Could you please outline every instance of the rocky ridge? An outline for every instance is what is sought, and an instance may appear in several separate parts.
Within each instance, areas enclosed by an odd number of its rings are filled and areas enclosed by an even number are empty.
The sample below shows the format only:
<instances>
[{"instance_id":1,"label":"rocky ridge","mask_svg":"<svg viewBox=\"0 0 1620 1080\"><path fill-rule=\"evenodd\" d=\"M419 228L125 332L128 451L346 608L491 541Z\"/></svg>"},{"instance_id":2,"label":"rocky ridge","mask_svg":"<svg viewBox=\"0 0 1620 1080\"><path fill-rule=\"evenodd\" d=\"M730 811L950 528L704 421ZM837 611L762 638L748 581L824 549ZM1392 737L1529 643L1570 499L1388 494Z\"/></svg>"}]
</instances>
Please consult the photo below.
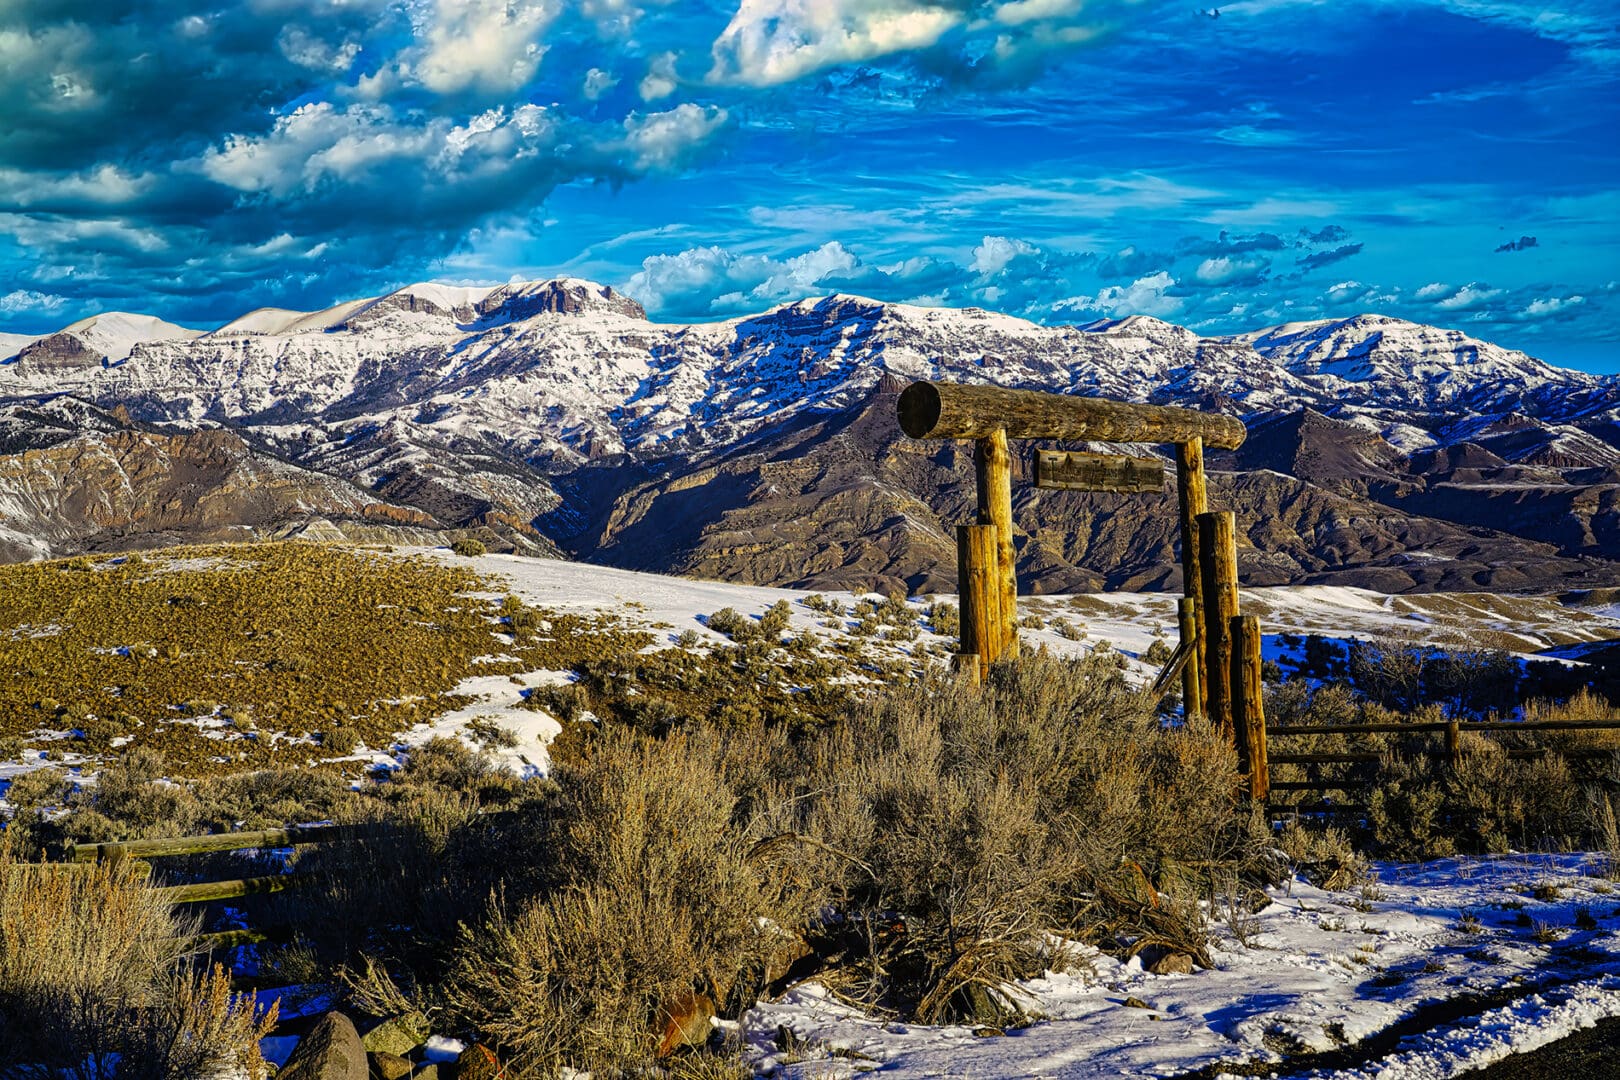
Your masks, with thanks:
<instances>
[{"instance_id":1,"label":"rocky ridge","mask_svg":"<svg viewBox=\"0 0 1620 1080\"><path fill-rule=\"evenodd\" d=\"M971 470L964 448L905 441L893 425L892 394L914 377L971 381L1215 409L1242 416L1253 434L1242 451L1211 457L1217 499L1237 510L1247 542L1241 562L1248 581L1324 580L1389 588L1552 587L1620 576L1620 382L1557 368L1458 332L1379 316L1294 324L1212 339L1147 316L1052 328L977 309L933 309L840 295L780 306L757 316L691 326L652 324L634 301L595 283L565 279L472 289L426 283L312 313L259 309L214 330L138 340L119 358L80 323L0 359L0 451L36 450L98 428L113 411L157 436L226 427L255 452L422 514L437 527L497 527L510 544L557 542L569 554L617 564L779 584L951 586L953 522L965 520ZM1174 585L1173 522L1168 498L1037 492L1019 484L1020 568L1038 589ZM0 519L11 534L40 536L52 551L71 551L77 540L0 482ZM102 316L86 322L127 326L134 317Z\"/></svg>"}]
</instances>

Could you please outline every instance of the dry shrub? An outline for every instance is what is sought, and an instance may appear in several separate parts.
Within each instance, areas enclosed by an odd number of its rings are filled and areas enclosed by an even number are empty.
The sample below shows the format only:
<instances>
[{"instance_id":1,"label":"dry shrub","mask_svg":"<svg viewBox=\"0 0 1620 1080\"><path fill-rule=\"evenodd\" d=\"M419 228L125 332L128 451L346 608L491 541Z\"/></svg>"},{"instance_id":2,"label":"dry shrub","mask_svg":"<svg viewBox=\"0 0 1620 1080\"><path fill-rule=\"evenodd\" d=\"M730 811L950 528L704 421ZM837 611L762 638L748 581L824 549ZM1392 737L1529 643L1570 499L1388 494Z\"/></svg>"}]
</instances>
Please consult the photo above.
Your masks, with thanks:
<instances>
[{"instance_id":1,"label":"dry shrub","mask_svg":"<svg viewBox=\"0 0 1620 1080\"><path fill-rule=\"evenodd\" d=\"M21 864L0 847L0 1074L23 1077L69 1076L79 1080L146 1078L181 1080L232 1067L255 1079L265 1075L257 1041L267 1032L274 1015L256 1016L253 998L231 995L229 974L217 968L202 974L179 969L190 926L174 917L170 906L127 866L64 867Z\"/></svg>"},{"instance_id":2,"label":"dry shrub","mask_svg":"<svg viewBox=\"0 0 1620 1080\"><path fill-rule=\"evenodd\" d=\"M1331 826L1321 830L1307 828L1296 820L1289 820L1278 838L1278 846L1284 852L1295 869L1317 886L1334 891L1350 888L1366 879L1368 867L1366 859L1356 850L1347 834Z\"/></svg>"},{"instance_id":3,"label":"dry shrub","mask_svg":"<svg viewBox=\"0 0 1620 1080\"><path fill-rule=\"evenodd\" d=\"M1534 699L1524 706L1524 719L1528 721L1588 722L1620 720L1620 710L1603 697L1584 687L1562 703ZM1584 751L1601 750L1620 751L1620 729L1585 731L1550 731L1537 733L1546 744L1561 750Z\"/></svg>"},{"instance_id":4,"label":"dry shrub","mask_svg":"<svg viewBox=\"0 0 1620 1080\"><path fill-rule=\"evenodd\" d=\"M822 790L806 801L804 829L837 858L823 860L838 907L868 938L864 972L845 991L929 1021L956 1018L1009 1022L1021 1012L1011 982L1063 963L1049 948L1053 935L1090 940L1125 952L1160 943L1208 960L1195 896L1208 891L1211 866L1253 872L1259 847L1250 821L1237 810L1235 760L1230 748L1208 731L1164 732L1148 699L1127 687L1116 655L1101 652L1076 662L1040 655L997 668L980 694L937 680L909 685L856 708L817 743L810 770Z\"/></svg>"},{"instance_id":5,"label":"dry shrub","mask_svg":"<svg viewBox=\"0 0 1620 1080\"><path fill-rule=\"evenodd\" d=\"M546 840L560 877L536 898L497 895L480 927L465 929L446 994L452 1011L511 1052L520 1067L551 1075L562 1065L607 1071L648 1061L654 1048L660 1006L697 985L724 1003L734 985L762 966L779 927L804 921L805 908L783 904L783 897L749 861L749 839L732 825L737 796L724 775L720 742L713 736L676 734L659 742L625 729L610 729L557 769L558 803Z\"/></svg>"}]
</instances>

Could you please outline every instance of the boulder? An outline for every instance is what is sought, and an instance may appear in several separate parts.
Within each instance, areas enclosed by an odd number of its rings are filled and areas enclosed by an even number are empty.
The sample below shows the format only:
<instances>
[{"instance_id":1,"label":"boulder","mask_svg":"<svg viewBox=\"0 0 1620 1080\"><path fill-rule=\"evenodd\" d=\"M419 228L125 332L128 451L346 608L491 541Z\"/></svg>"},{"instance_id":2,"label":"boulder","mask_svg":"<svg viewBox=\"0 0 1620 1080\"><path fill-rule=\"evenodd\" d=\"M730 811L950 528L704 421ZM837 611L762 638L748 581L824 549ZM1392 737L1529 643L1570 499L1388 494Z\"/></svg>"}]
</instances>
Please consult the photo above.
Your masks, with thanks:
<instances>
[{"instance_id":1,"label":"boulder","mask_svg":"<svg viewBox=\"0 0 1620 1080\"><path fill-rule=\"evenodd\" d=\"M368 1064L366 1054L355 1026L347 1016L334 1011L325 1014L308 1034L302 1038L287 1061L277 1073L278 1080L368 1080Z\"/></svg>"},{"instance_id":2,"label":"boulder","mask_svg":"<svg viewBox=\"0 0 1620 1080\"><path fill-rule=\"evenodd\" d=\"M370 1075L373 1080L401 1080L411 1075L413 1068L411 1060L398 1054L386 1052L373 1052L368 1055L370 1064Z\"/></svg>"},{"instance_id":3,"label":"boulder","mask_svg":"<svg viewBox=\"0 0 1620 1080\"><path fill-rule=\"evenodd\" d=\"M494 1052L482 1044L473 1044L461 1052L457 1059L456 1080L503 1080L505 1072Z\"/></svg>"},{"instance_id":4,"label":"boulder","mask_svg":"<svg viewBox=\"0 0 1620 1080\"><path fill-rule=\"evenodd\" d=\"M425 1041L431 1032L425 1016L416 1010L383 1020L368 1030L361 1041L367 1052L406 1055Z\"/></svg>"}]
</instances>

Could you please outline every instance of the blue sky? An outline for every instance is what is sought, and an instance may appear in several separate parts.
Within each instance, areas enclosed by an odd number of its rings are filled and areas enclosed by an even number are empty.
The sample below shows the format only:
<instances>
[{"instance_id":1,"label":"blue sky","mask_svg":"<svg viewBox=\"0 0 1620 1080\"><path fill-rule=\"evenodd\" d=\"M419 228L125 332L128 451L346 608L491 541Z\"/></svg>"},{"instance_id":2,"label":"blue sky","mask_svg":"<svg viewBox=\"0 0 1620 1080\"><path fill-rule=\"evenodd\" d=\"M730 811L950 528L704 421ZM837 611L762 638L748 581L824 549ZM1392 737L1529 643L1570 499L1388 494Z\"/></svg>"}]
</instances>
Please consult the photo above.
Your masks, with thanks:
<instances>
[{"instance_id":1,"label":"blue sky","mask_svg":"<svg viewBox=\"0 0 1620 1080\"><path fill-rule=\"evenodd\" d=\"M257 305L314 308L421 279L484 283L573 273L624 288L663 320L711 320L834 290L929 304L977 305L1056 324L1143 312L1214 333L1374 310L1453 327L1572 366L1620 370L1620 3L1571 2L1548 7L1508 0L1246 0L1216 8L1151 0L253 0L213 6L164 0L0 0L0 330L40 333L104 309L141 310L193 326L215 325Z\"/></svg>"}]
</instances>

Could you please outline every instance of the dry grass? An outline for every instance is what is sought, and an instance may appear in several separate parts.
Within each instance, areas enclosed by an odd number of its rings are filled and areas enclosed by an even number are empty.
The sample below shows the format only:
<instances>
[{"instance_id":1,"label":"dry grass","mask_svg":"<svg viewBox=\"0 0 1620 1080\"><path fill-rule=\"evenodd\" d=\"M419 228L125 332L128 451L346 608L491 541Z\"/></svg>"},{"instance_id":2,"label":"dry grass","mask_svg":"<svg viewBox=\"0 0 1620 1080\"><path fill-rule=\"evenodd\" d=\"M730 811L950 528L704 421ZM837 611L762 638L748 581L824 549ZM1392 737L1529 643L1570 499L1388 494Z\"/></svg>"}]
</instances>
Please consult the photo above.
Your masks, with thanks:
<instances>
[{"instance_id":1,"label":"dry grass","mask_svg":"<svg viewBox=\"0 0 1620 1080\"><path fill-rule=\"evenodd\" d=\"M254 1000L231 995L229 975L217 968L205 973L189 973L180 963L191 928L128 866L69 867L18 864L7 848L0 848L0 1074L14 1076L180 1080L234 1065L254 1080L265 1075L257 1044L274 1017L255 1015Z\"/></svg>"},{"instance_id":2,"label":"dry grass","mask_svg":"<svg viewBox=\"0 0 1620 1080\"><path fill-rule=\"evenodd\" d=\"M426 557L395 557L347 546L288 542L174 549L137 560L74 560L0 566L0 736L92 757L106 757L112 737L132 734L137 745L161 751L177 775L196 776L304 764L354 742L386 747L398 731L461 703L451 692L465 676L573 666L585 659L632 652L652 642L649 634L626 631L613 620L520 609L516 618L488 597L493 585L469 570ZM499 651L515 659L473 664ZM46 732L76 732L71 739L51 741ZM491 635L504 628L518 637L509 643Z\"/></svg>"}]
</instances>

